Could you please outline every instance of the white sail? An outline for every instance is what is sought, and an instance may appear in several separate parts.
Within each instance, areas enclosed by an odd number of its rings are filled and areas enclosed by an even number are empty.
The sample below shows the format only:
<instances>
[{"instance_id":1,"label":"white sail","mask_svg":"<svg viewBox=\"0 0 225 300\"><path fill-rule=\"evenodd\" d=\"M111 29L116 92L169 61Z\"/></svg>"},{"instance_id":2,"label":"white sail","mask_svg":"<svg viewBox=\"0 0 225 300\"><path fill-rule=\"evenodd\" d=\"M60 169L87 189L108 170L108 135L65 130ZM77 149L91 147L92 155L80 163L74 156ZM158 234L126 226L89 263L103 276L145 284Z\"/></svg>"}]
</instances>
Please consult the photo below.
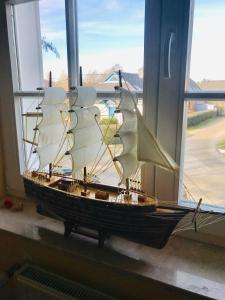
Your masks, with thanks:
<instances>
[{"instance_id":1,"label":"white sail","mask_svg":"<svg viewBox=\"0 0 225 300\"><path fill-rule=\"evenodd\" d=\"M170 156L162 147L146 126L142 117L137 107L137 99L135 95L128 91L120 87L120 96L121 100L118 109L123 115L123 123L118 132L120 138L123 145L123 151L121 155L115 157L115 160L119 161L122 167L123 171L123 175L119 184L124 184L127 178L135 174L139 166L144 163L148 162L160 167L173 171L177 169L178 167L174 160Z\"/></svg>"},{"instance_id":2,"label":"white sail","mask_svg":"<svg viewBox=\"0 0 225 300\"><path fill-rule=\"evenodd\" d=\"M72 171L72 175L75 179L75 173L84 167L93 164L97 157L104 148L102 141L102 135L99 126L97 122L99 120L100 112L97 107L92 106L92 107L79 108L72 111L71 114L71 122L73 129L70 130L73 136L74 141L73 146L69 152L70 152L72 158L73 166Z\"/></svg>"},{"instance_id":3,"label":"white sail","mask_svg":"<svg viewBox=\"0 0 225 300\"><path fill-rule=\"evenodd\" d=\"M138 123L138 134L137 155L138 161L147 162L151 163L162 168L166 169L170 171L174 171L179 168L175 161L172 158L163 148L160 144L152 134L145 124L143 119L139 112L137 113Z\"/></svg>"},{"instance_id":4,"label":"white sail","mask_svg":"<svg viewBox=\"0 0 225 300\"><path fill-rule=\"evenodd\" d=\"M123 151L120 156L115 157L115 160L119 161L122 167L123 172L121 180L119 184L124 184L127 178L135 174L139 166L139 162L137 158L137 142L138 138L137 133L137 123L136 104L137 100L135 96L128 91L124 89L120 88L120 99L121 99L119 104L118 109L122 114L123 118L123 122L118 132L120 138L123 145ZM134 98L131 97L134 96Z\"/></svg>"},{"instance_id":5,"label":"white sail","mask_svg":"<svg viewBox=\"0 0 225 300\"><path fill-rule=\"evenodd\" d=\"M42 114L43 112L43 117L37 128L39 132L38 139L38 146L36 150L39 156L40 163L39 170L43 169L48 164L53 162L58 154L62 144L65 133L65 128L64 126L60 109L65 99L66 95L64 89L60 88L56 88L52 87L54 88L49 88L45 89L45 95L43 100L41 104Z\"/></svg>"},{"instance_id":6,"label":"white sail","mask_svg":"<svg viewBox=\"0 0 225 300\"><path fill-rule=\"evenodd\" d=\"M100 112L98 108L95 106L91 106L93 107L81 108L77 108L71 111L70 118L71 125L71 129L75 128L78 129L86 127L89 127L96 123L96 120L99 120L100 116Z\"/></svg>"},{"instance_id":7,"label":"white sail","mask_svg":"<svg viewBox=\"0 0 225 300\"><path fill-rule=\"evenodd\" d=\"M123 88L120 88L119 92L120 94L120 102L118 108L119 109L124 109L130 111L134 111L136 107L138 99L136 94L133 93Z\"/></svg>"},{"instance_id":8,"label":"white sail","mask_svg":"<svg viewBox=\"0 0 225 300\"><path fill-rule=\"evenodd\" d=\"M70 105L71 107L75 106L80 107L90 107L94 105L96 101L97 97L97 94L95 88L89 87L78 86L73 90L69 92Z\"/></svg>"},{"instance_id":9,"label":"white sail","mask_svg":"<svg viewBox=\"0 0 225 300\"><path fill-rule=\"evenodd\" d=\"M64 101L66 97L66 93L64 89L59 87L49 87L44 89L44 97L42 103L41 101L41 105L53 105L62 104Z\"/></svg>"}]
</instances>

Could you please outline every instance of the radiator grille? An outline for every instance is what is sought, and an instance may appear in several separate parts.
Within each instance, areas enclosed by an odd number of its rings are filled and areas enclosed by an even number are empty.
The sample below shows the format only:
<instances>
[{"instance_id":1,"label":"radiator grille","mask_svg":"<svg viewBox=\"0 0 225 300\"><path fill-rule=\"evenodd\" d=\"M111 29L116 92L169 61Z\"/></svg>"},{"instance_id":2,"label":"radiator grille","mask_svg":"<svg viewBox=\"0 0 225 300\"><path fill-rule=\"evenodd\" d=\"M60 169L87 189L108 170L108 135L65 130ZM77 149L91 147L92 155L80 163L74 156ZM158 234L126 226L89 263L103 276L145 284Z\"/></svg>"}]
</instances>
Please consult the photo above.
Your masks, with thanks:
<instances>
[{"instance_id":1,"label":"radiator grille","mask_svg":"<svg viewBox=\"0 0 225 300\"><path fill-rule=\"evenodd\" d=\"M95 290L82 285L73 281L69 280L57 275L46 271L38 267L29 265L25 267L22 271L17 274L17 278L19 285L20 290L22 294L22 299L31 300L36 299L63 299L74 300L72 299L81 300L116 300L112 297ZM40 298L38 296L39 293Z\"/></svg>"}]
</instances>

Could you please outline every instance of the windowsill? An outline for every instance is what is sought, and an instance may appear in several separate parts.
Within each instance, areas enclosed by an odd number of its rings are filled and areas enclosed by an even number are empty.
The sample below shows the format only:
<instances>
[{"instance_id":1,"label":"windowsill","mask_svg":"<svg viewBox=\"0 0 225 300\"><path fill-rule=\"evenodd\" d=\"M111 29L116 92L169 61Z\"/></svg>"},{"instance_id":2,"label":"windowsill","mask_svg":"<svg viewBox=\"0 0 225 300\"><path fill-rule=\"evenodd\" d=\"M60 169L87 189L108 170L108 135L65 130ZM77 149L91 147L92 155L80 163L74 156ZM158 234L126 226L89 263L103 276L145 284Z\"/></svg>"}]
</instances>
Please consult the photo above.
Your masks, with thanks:
<instances>
[{"instance_id":1,"label":"windowsill","mask_svg":"<svg viewBox=\"0 0 225 300\"><path fill-rule=\"evenodd\" d=\"M224 207L214 205L206 204L201 204L201 210L210 211L208 212L224 213L225 209ZM180 202L179 200L179 205L182 206L192 208L196 208L198 203L196 201L195 203L190 201L182 200Z\"/></svg>"},{"instance_id":2,"label":"windowsill","mask_svg":"<svg viewBox=\"0 0 225 300\"><path fill-rule=\"evenodd\" d=\"M178 231L176 234L182 237L197 241L206 243L209 245L213 245L223 247L225 248L225 216L218 215L217 213L224 213L224 209L218 207L207 205L201 205L201 209L209 212L213 212L216 214L210 214L206 216L203 211L202 216L207 221L199 224L197 221L197 232L194 231L194 223L191 230ZM180 201L178 204L185 207L196 208L196 204L186 201ZM191 219L189 215L186 215L181 221L178 226L182 227L186 223L190 224Z\"/></svg>"},{"instance_id":3,"label":"windowsill","mask_svg":"<svg viewBox=\"0 0 225 300\"><path fill-rule=\"evenodd\" d=\"M42 244L58 248L65 253L75 256L81 256L87 258L117 269L136 274L186 290L202 295L222 300L225 292L225 277L224 262L225 252L224 248L206 244L176 236L172 237L165 248L161 250L154 249L127 241L116 237L112 237L106 241L105 249L99 249L95 241L76 235L66 239L62 236L63 230L63 226L61 222L37 214L33 203L26 201L23 212L14 212L4 209L0 209L0 229L34 240L38 241Z\"/></svg>"}]
</instances>

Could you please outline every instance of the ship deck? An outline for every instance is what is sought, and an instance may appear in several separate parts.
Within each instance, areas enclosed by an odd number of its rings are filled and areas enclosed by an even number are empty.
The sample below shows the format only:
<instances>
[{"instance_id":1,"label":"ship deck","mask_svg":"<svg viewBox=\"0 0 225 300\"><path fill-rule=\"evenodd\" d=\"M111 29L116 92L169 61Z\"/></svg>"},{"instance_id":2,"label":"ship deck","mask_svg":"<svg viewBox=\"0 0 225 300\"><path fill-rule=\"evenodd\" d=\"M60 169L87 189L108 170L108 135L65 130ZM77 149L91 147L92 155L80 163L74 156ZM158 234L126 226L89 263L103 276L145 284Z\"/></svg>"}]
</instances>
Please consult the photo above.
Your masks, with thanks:
<instances>
[{"instance_id":1,"label":"ship deck","mask_svg":"<svg viewBox=\"0 0 225 300\"><path fill-rule=\"evenodd\" d=\"M146 196L145 201L142 202L138 201L138 196L142 194L141 193L132 191L130 192L131 198L132 199L126 200L123 193L120 192L123 190L115 187L98 184L88 184L88 189L90 192L88 195L84 196L81 195L81 193L84 189L84 186L82 184L78 184L78 185L75 191L71 192L65 191L60 190L58 187L58 182L63 179L62 177L54 176L52 176L50 182L45 182L47 181L39 179L36 177L32 177L30 173L26 173L23 177L35 183L55 190L59 190L61 192L82 198L87 199L98 201L102 201L111 203L115 203L123 205L134 206L155 206L159 203L155 199L148 196ZM100 190L109 192L109 199L106 200L102 199L96 199L95 197L95 193Z\"/></svg>"}]
</instances>

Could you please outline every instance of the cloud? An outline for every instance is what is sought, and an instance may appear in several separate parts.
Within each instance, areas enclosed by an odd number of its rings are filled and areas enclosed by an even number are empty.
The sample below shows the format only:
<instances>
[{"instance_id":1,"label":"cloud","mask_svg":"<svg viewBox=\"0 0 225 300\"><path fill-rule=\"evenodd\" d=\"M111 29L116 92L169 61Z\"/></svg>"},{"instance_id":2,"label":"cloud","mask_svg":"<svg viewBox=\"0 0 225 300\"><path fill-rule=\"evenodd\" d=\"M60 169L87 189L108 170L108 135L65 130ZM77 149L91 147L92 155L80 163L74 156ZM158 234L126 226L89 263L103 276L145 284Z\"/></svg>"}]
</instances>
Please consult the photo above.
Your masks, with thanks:
<instances>
[{"instance_id":1,"label":"cloud","mask_svg":"<svg viewBox=\"0 0 225 300\"><path fill-rule=\"evenodd\" d=\"M44 75L47 79L48 77L48 75L49 71L52 71L53 79L54 81L59 79L62 74L63 73L67 73L67 61L66 57L60 57L60 59L57 59L53 56L46 54L43 63Z\"/></svg>"},{"instance_id":2,"label":"cloud","mask_svg":"<svg viewBox=\"0 0 225 300\"><path fill-rule=\"evenodd\" d=\"M58 41L66 40L66 31L64 30L60 30L62 31L43 31L42 34L44 36L50 41L53 42L57 40Z\"/></svg>"},{"instance_id":3,"label":"cloud","mask_svg":"<svg viewBox=\"0 0 225 300\"><path fill-rule=\"evenodd\" d=\"M122 3L120 2L122 1L114 0L108 0L107 2L106 0L105 7L106 9L112 11L119 10L120 8Z\"/></svg>"},{"instance_id":4,"label":"cloud","mask_svg":"<svg viewBox=\"0 0 225 300\"><path fill-rule=\"evenodd\" d=\"M143 66L143 47L134 47L132 48L128 48L121 50L116 50L112 49L111 51L100 51L94 55L94 53L88 54L80 54L80 64L83 68L85 74L95 71L102 73L116 64L120 64L125 72L138 72L138 69ZM45 54L48 55L48 58L44 60L44 74L48 74L50 70L52 71L54 80L58 80L62 73L67 73L67 62L66 57L64 57L57 59L51 55Z\"/></svg>"},{"instance_id":5,"label":"cloud","mask_svg":"<svg viewBox=\"0 0 225 300\"><path fill-rule=\"evenodd\" d=\"M63 10L64 12L65 6L64 1L46 0L48 1L44 0L46 1L41 0L43 1L39 1L39 5L42 12L53 14L52 13L57 10L61 11Z\"/></svg>"},{"instance_id":6,"label":"cloud","mask_svg":"<svg viewBox=\"0 0 225 300\"><path fill-rule=\"evenodd\" d=\"M220 11L222 12L217 11L216 15L210 11L203 17L199 18L195 18L194 23L192 42L191 64L190 73L191 77L195 80L210 79L224 79L225 61L225 40L221 37L225 36L225 31L224 10Z\"/></svg>"},{"instance_id":7,"label":"cloud","mask_svg":"<svg viewBox=\"0 0 225 300\"><path fill-rule=\"evenodd\" d=\"M120 49L108 51L100 51L95 54L80 54L80 63L82 66L85 73L91 72L95 70L100 73L104 72L107 68L108 69L116 64L120 64L123 68L124 71L131 72L137 72L139 68L143 66L143 47L134 47L132 48Z\"/></svg>"},{"instance_id":8,"label":"cloud","mask_svg":"<svg viewBox=\"0 0 225 300\"><path fill-rule=\"evenodd\" d=\"M116 37L128 37L143 36L144 31L144 27L143 23L135 24L127 22L126 24L120 23L122 24L108 23L110 22L100 21L87 21L85 22L80 22L78 26L82 34L87 34L94 35L92 34L99 35L109 36Z\"/></svg>"}]
</instances>

